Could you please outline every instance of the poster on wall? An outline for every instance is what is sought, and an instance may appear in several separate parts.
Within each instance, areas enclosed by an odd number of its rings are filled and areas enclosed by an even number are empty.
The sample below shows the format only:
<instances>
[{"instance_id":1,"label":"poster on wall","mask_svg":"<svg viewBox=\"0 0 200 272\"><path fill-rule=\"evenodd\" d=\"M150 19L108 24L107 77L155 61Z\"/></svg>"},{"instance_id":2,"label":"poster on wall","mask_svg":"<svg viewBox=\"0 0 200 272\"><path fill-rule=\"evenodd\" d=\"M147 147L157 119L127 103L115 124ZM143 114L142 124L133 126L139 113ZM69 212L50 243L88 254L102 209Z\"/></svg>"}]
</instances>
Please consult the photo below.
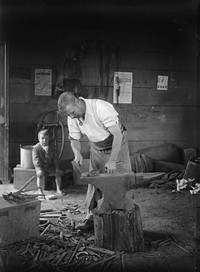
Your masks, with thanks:
<instances>
[{"instance_id":1,"label":"poster on wall","mask_svg":"<svg viewBox=\"0 0 200 272\"><path fill-rule=\"evenodd\" d=\"M52 90L52 70L50 69L35 69L35 95L42 96L51 96Z\"/></svg>"},{"instance_id":2,"label":"poster on wall","mask_svg":"<svg viewBox=\"0 0 200 272\"><path fill-rule=\"evenodd\" d=\"M157 90L168 90L168 76L158 75L157 86Z\"/></svg>"},{"instance_id":3,"label":"poster on wall","mask_svg":"<svg viewBox=\"0 0 200 272\"><path fill-rule=\"evenodd\" d=\"M113 98L113 103L132 103L132 90L133 74L130 72L115 72L114 75L114 79Z\"/></svg>"}]
</instances>

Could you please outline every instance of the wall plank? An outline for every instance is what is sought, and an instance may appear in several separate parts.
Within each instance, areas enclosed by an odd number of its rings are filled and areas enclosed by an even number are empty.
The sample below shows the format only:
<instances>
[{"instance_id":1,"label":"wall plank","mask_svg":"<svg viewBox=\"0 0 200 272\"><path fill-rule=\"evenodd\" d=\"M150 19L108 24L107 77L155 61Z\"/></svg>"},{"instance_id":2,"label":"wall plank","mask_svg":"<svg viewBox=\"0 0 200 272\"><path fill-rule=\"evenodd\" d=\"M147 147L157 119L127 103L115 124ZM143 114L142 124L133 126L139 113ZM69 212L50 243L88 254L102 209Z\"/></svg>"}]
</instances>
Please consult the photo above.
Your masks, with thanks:
<instances>
[{"instance_id":1,"label":"wall plank","mask_svg":"<svg viewBox=\"0 0 200 272\"><path fill-rule=\"evenodd\" d=\"M36 123L40 122L45 113L57 109L57 102L50 97L34 96L34 67L49 65L53 67L58 67L59 61L64 60L66 49L73 45L88 41L88 49L80 60L81 72L80 82L88 89L88 93L91 97L100 98L112 102L113 90L113 74L116 70L133 72L132 104L124 104L114 105L119 113L121 121L125 124L128 130L129 145L131 154L145 147L169 142L182 146L189 146L196 147L198 143L196 135L200 135L200 129L198 123L198 112L200 105L197 84L197 41L195 35L182 24L182 28L174 21L161 20L161 22L145 22L133 25L132 32L125 31L93 30L67 29L68 36L63 37L57 29L51 29L41 28L37 34L44 43L38 44L35 40L35 34L27 33L27 43L13 43L10 48L10 62L15 67L19 65L31 68L31 79L11 78L10 83L10 122L11 146L10 159L14 161L17 157L17 147L19 143L33 141L36 136L34 131ZM167 91L157 91L157 75L169 75L169 85ZM65 135L66 146L64 156L73 158L66 128ZM84 156L89 156L89 146L84 138L82 145ZM189 22L189 26L196 34L193 22ZM62 136L59 134L59 143Z\"/></svg>"}]
</instances>

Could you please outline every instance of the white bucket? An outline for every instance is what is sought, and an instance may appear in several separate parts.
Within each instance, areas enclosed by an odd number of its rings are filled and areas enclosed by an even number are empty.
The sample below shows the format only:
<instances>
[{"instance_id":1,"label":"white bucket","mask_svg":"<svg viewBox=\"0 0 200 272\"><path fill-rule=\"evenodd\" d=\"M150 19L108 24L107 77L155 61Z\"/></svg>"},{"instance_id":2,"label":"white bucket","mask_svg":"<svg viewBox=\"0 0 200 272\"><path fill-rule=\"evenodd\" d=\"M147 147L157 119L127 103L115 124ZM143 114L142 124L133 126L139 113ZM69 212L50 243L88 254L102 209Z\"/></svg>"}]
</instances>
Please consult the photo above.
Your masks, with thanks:
<instances>
[{"instance_id":1,"label":"white bucket","mask_svg":"<svg viewBox=\"0 0 200 272\"><path fill-rule=\"evenodd\" d=\"M34 169L34 167L32 159L32 151L33 145L23 145L25 146L20 145L20 164L22 168L29 169Z\"/></svg>"}]
</instances>

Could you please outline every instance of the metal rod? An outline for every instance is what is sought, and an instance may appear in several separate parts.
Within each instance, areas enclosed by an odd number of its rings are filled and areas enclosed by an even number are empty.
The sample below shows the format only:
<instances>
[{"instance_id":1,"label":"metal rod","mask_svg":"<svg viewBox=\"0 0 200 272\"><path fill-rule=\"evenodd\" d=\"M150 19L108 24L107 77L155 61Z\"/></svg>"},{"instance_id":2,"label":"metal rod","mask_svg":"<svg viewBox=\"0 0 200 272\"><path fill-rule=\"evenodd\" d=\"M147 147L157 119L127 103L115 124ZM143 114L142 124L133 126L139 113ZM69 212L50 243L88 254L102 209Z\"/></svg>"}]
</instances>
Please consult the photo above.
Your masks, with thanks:
<instances>
[{"instance_id":1,"label":"metal rod","mask_svg":"<svg viewBox=\"0 0 200 272\"><path fill-rule=\"evenodd\" d=\"M70 264L74 258L76 253L78 250L81 240L79 240L78 244L77 244L75 249L71 256L71 258L69 260L68 264Z\"/></svg>"},{"instance_id":2,"label":"metal rod","mask_svg":"<svg viewBox=\"0 0 200 272\"><path fill-rule=\"evenodd\" d=\"M81 272L89 270L95 266L96 266L103 263L104 262L106 262L111 260L115 258L120 256L121 255L125 253L123 252L116 254L110 257L108 257L108 258L98 262L88 267L87 267L84 269L79 272Z\"/></svg>"}]
</instances>

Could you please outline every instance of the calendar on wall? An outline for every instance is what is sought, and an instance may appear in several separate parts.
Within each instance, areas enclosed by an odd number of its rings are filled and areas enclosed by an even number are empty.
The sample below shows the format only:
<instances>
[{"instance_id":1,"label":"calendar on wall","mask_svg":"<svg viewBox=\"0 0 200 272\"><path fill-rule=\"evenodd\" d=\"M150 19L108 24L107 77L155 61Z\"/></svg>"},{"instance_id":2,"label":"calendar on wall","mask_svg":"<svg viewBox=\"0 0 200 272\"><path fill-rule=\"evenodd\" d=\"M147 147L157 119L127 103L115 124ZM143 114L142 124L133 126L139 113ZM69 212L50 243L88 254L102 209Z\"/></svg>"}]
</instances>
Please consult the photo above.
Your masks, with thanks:
<instances>
[{"instance_id":1,"label":"calendar on wall","mask_svg":"<svg viewBox=\"0 0 200 272\"><path fill-rule=\"evenodd\" d=\"M157 90L168 90L168 76L158 75L157 84Z\"/></svg>"},{"instance_id":2,"label":"calendar on wall","mask_svg":"<svg viewBox=\"0 0 200 272\"><path fill-rule=\"evenodd\" d=\"M35 95L42 96L51 96L52 92L52 69L35 69Z\"/></svg>"},{"instance_id":3,"label":"calendar on wall","mask_svg":"<svg viewBox=\"0 0 200 272\"><path fill-rule=\"evenodd\" d=\"M132 103L132 93L133 77L133 73L131 72L115 72L114 75L114 79L113 98L113 103Z\"/></svg>"}]
</instances>

